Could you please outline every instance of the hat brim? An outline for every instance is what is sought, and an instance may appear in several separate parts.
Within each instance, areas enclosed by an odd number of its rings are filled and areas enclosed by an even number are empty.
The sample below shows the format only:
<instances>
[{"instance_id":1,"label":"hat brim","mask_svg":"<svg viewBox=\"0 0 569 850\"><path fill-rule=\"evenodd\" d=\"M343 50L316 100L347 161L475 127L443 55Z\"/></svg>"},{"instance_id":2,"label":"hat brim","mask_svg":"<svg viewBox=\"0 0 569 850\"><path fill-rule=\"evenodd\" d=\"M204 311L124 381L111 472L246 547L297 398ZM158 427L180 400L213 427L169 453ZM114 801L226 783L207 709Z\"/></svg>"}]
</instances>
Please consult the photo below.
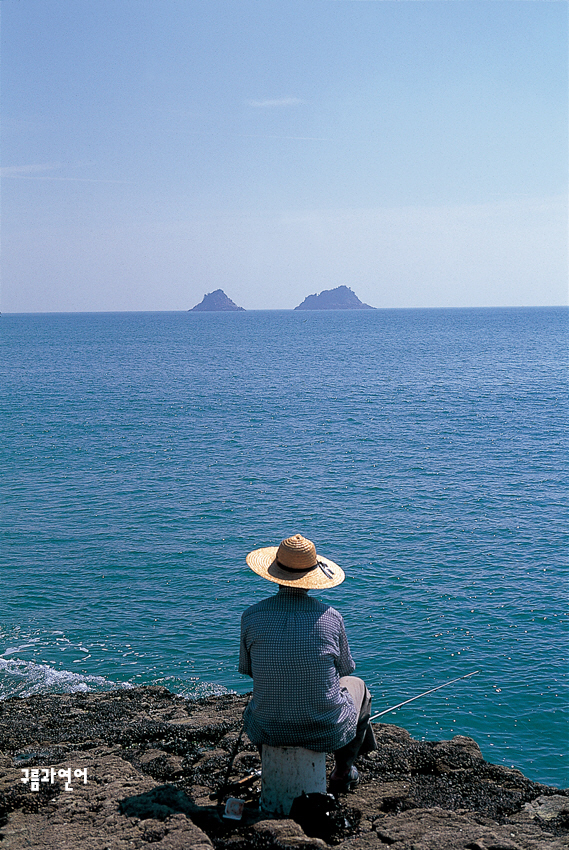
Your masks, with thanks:
<instances>
[{"instance_id":1,"label":"hat brim","mask_svg":"<svg viewBox=\"0 0 569 850\"><path fill-rule=\"evenodd\" d=\"M326 575L319 566L306 570L284 570L278 564L276 558L278 546L255 549L247 555L246 561L251 570L262 577L280 585L305 589L321 589L333 587L342 583L345 578L345 573L339 566L332 561L317 554L317 559L324 564L331 575Z\"/></svg>"}]
</instances>

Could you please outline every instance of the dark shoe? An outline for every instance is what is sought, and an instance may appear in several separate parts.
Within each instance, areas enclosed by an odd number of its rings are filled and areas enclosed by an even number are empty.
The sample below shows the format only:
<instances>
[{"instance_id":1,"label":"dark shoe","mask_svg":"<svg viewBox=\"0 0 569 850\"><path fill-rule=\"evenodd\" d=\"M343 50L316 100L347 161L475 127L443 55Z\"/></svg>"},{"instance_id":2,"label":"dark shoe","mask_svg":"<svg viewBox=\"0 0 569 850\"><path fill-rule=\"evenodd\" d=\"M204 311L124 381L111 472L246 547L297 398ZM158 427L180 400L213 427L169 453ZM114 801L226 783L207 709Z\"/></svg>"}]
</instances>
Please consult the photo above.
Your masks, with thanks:
<instances>
[{"instance_id":1,"label":"dark shoe","mask_svg":"<svg viewBox=\"0 0 569 850\"><path fill-rule=\"evenodd\" d=\"M356 768L352 766L349 772L346 776L339 778L334 778L334 772L330 775L329 786L330 792L334 794L342 793L346 793L355 788L358 784L360 780L359 774Z\"/></svg>"}]
</instances>

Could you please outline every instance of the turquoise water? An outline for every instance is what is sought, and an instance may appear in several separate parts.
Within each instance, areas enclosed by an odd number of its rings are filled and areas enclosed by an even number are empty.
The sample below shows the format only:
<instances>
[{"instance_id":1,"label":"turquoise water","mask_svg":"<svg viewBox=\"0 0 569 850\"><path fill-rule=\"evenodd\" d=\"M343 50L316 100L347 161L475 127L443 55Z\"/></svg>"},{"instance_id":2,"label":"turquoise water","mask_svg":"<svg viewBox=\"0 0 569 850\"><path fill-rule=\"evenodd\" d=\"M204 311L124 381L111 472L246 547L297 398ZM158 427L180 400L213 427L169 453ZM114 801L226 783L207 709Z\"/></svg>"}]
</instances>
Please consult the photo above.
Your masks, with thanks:
<instances>
[{"instance_id":1,"label":"turquoise water","mask_svg":"<svg viewBox=\"0 0 569 850\"><path fill-rule=\"evenodd\" d=\"M346 582L320 596L342 611L359 674L370 683L376 712L473 669L482 672L385 717L420 738L475 737L488 760L518 767L534 780L568 786L567 625L567 308L491 310L387 310L352 312L157 313L4 315L0 320L2 511L1 519L0 696L159 683L186 696L249 690L250 681L236 673L240 611L277 589L247 570L246 552L300 531L315 541L319 551L345 567Z\"/></svg>"}]
</instances>

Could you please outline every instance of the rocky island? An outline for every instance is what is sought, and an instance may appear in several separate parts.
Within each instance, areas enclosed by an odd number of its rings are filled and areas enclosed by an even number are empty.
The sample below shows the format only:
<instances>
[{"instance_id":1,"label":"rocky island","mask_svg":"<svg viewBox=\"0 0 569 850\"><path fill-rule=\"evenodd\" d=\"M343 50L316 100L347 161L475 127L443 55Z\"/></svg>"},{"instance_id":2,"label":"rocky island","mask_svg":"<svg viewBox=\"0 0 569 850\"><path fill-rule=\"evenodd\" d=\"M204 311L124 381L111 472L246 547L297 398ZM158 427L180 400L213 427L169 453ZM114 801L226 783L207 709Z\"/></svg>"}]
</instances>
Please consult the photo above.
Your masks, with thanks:
<instances>
[{"instance_id":1,"label":"rocky island","mask_svg":"<svg viewBox=\"0 0 569 850\"><path fill-rule=\"evenodd\" d=\"M0 700L0 846L9 850L123 850L150 847L154 850L282 850L289 847L298 850L466 850L562 850L569 847L569 792L530 781L520 771L485 762L475 741L459 735L448 741L416 741L402 728L387 724L374 724L379 749L358 761L361 782L354 792L326 799L323 812L311 803L310 811L277 820L259 812L259 759L256 748L240 733L246 697L231 694L188 701L161 687L141 687L110 692L41 695ZM246 801L242 820L224 819L224 801L229 795Z\"/></svg>"},{"instance_id":2,"label":"rocky island","mask_svg":"<svg viewBox=\"0 0 569 850\"><path fill-rule=\"evenodd\" d=\"M345 284L330 290L325 290L318 294L314 294L307 296L301 304L294 308L296 310L315 310L376 309L369 305L362 303L353 291Z\"/></svg>"},{"instance_id":3,"label":"rocky island","mask_svg":"<svg viewBox=\"0 0 569 850\"><path fill-rule=\"evenodd\" d=\"M192 311L225 312L232 311L244 311L244 308L237 305L226 295L222 289L218 289L205 295L201 302L189 310Z\"/></svg>"}]
</instances>

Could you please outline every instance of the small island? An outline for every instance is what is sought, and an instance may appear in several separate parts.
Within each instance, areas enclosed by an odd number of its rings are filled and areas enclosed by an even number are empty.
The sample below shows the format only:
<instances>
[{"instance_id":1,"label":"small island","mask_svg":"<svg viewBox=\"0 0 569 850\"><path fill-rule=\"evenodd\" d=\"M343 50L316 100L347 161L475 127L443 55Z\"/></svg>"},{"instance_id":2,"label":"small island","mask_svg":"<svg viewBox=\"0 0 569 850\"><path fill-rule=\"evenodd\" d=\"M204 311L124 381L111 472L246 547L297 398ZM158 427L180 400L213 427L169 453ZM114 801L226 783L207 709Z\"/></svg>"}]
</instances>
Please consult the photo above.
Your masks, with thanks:
<instances>
[{"instance_id":1,"label":"small island","mask_svg":"<svg viewBox=\"0 0 569 850\"><path fill-rule=\"evenodd\" d=\"M349 287L342 285L330 290L325 290L318 294L314 294L307 296L301 304L294 308L296 310L333 310L376 309L368 305L363 303Z\"/></svg>"},{"instance_id":2,"label":"small island","mask_svg":"<svg viewBox=\"0 0 569 850\"><path fill-rule=\"evenodd\" d=\"M237 305L224 293L222 289L218 289L210 293L206 294L201 302L192 308L189 312L194 311L223 312L234 311L244 311L244 308Z\"/></svg>"}]
</instances>

